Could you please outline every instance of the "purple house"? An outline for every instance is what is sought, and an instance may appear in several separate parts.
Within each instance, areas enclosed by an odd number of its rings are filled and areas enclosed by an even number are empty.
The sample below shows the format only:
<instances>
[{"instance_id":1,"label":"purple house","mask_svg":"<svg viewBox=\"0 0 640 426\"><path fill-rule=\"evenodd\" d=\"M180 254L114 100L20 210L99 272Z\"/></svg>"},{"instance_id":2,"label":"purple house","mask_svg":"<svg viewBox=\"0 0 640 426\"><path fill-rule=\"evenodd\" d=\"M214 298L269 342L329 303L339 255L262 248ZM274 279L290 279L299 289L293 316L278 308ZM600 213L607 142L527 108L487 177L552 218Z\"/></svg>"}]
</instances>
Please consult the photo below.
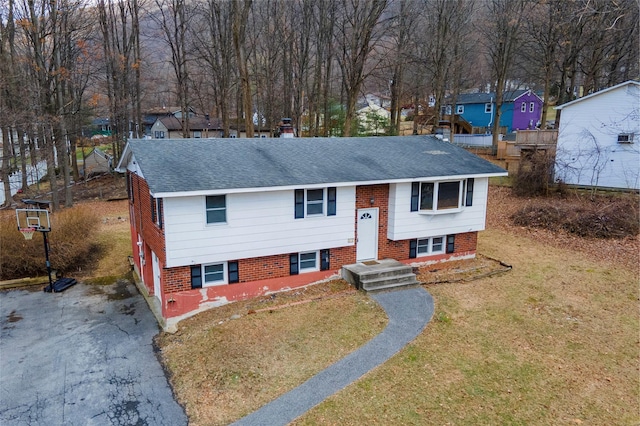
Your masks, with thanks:
<instances>
[{"instance_id":1,"label":"purple house","mask_svg":"<svg viewBox=\"0 0 640 426\"><path fill-rule=\"evenodd\" d=\"M523 130L531 130L540 127L543 102L542 99L530 90L529 90L514 99L513 105L512 131Z\"/></svg>"}]
</instances>

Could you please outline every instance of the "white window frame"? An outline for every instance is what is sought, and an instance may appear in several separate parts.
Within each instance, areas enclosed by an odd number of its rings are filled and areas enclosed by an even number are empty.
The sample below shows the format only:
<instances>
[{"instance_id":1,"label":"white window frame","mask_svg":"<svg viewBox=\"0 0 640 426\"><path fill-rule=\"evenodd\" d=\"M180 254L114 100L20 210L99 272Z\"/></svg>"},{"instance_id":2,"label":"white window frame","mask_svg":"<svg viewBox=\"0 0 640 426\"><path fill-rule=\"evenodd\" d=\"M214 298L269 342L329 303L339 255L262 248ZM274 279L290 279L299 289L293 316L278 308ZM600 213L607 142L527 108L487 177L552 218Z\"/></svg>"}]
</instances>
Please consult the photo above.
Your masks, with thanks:
<instances>
[{"instance_id":1,"label":"white window frame","mask_svg":"<svg viewBox=\"0 0 640 426\"><path fill-rule=\"evenodd\" d=\"M456 212L462 210L465 191L465 179L461 180L452 180L432 182L420 182L418 200L418 212L425 214L442 214ZM457 207L444 208L440 209L438 207L438 200L440 184L447 183L451 183L454 182L458 183L458 202ZM422 198L423 184L429 184L427 183L433 184L433 192L432 209L422 209Z\"/></svg>"},{"instance_id":2,"label":"white window frame","mask_svg":"<svg viewBox=\"0 0 640 426\"><path fill-rule=\"evenodd\" d=\"M621 133L617 135L617 143L622 144L632 144L633 142L634 137L634 133Z\"/></svg>"},{"instance_id":3,"label":"white window frame","mask_svg":"<svg viewBox=\"0 0 640 426\"><path fill-rule=\"evenodd\" d=\"M305 196L304 203L305 217L315 217L326 216L327 208L327 193L326 188L313 188L309 189L305 189ZM318 213L308 213L309 200L308 195L309 191L322 191L322 199L321 203L317 201L311 203L315 205L322 204L322 212Z\"/></svg>"},{"instance_id":4,"label":"white window frame","mask_svg":"<svg viewBox=\"0 0 640 426\"><path fill-rule=\"evenodd\" d=\"M529 112L531 113L535 111L535 104L534 102L530 102L529 107Z\"/></svg>"},{"instance_id":5,"label":"white window frame","mask_svg":"<svg viewBox=\"0 0 640 426\"><path fill-rule=\"evenodd\" d=\"M165 137L165 133L166 132L157 130L155 131L154 132L154 138L157 139L164 139Z\"/></svg>"},{"instance_id":6,"label":"white window frame","mask_svg":"<svg viewBox=\"0 0 640 426\"><path fill-rule=\"evenodd\" d=\"M457 105L456 110L456 114L464 114L464 105Z\"/></svg>"},{"instance_id":7,"label":"white window frame","mask_svg":"<svg viewBox=\"0 0 640 426\"><path fill-rule=\"evenodd\" d=\"M298 253L298 273L302 274L303 273L319 271L320 269L320 251L311 251L309 252L302 252ZM305 255L314 255L314 267L307 267L303 268L302 264L303 262L302 257Z\"/></svg>"},{"instance_id":8,"label":"white window frame","mask_svg":"<svg viewBox=\"0 0 640 426\"><path fill-rule=\"evenodd\" d=\"M416 257L431 256L429 255L444 254L445 252L446 244L446 240L444 236L435 236L427 238L417 239L416 250ZM434 240L439 238L440 242L440 249L435 251L434 246Z\"/></svg>"},{"instance_id":9,"label":"white window frame","mask_svg":"<svg viewBox=\"0 0 640 426\"><path fill-rule=\"evenodd\" d=\"M220 262L218 263L203 264L201 267L201 271L202 287L210 287L228 284L228 269L227 262ZM223 279L209 282L206 281L206 268L211 266L222 266L222 278Z\"/></svg>"},{"instance_id":10,"label":"white window frame","mask_svg":"<svg viewBox=\"0 0 640 426\"><path fill-rule=\"evenodd\" d=\"M492 113L493 111L493 103L485 103L485 113Z\"/></svg>"},{"instance_id":11,"label":"white window frame","mask_svg":"<svg viewBox=\"0 0 640 426\"><path fill-rule=\"evenodd\" d=\"M228 223L228 217L227 212L228 205L226 197L226 194L221 194L219 195L210 195L211 197L215 197L220 196L224 197L224 208L217 207L213 208L207 208L207 196L204 197L205 224L208 226L214 226ZM225 214L225 220L223 221L209 222L207 213L210 211L221 211L223 210Z\"/></svg>"},{"instance_id":12,"label":"white window frame","mask_svg":"<svg viewBox=\"0 0 640 426\"><path fill-rule=\"evenodd\" d=\"M521 112L524 113L525 113L527 109L526 102L522 102L521 105Z\"/></svg>"}]
</instances>

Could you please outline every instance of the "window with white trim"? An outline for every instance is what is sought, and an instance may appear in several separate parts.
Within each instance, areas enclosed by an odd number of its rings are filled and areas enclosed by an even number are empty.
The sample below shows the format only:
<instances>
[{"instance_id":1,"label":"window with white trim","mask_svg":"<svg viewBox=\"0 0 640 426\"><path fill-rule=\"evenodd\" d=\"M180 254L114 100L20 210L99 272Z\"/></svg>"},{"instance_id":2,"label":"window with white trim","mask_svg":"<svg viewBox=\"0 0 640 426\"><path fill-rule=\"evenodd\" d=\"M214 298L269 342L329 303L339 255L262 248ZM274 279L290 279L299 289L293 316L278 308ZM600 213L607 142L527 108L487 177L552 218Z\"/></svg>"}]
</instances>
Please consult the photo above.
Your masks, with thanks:
<instances>
[{"instance_id":1,"label":"window with white trim","mask_svg":"<svg viewBox=\"0 0 640 426\"><path fill-rule=\"evenodd\" d=\"M493 104L491 103L486 103L485 106L485 113L492 113L493 111Z\"/></svg>"},{"instance_id":2,"label":"window with white trim","mask_svg":"<svg viewBox=\"0 0 640 426\"><path fill-rule=\"evenodd\" d=\"M464 114L464 105L457 105L456 110L456 114Z\"/></svg>"},{"instance_id":3,"label":"window with white trim","mask_svg":"<svg viewBox=\"0 0 640 426\"><path fill-rule=\"evenodd\" d=\"M223 262L191 266L191 287L195 289L205 287L221 285L239 283L238 261L229 261L227 262Z\"/></svg>"},{"instance_id":4,"label":"window with white trim","mask_svg":"<svg viewBox=\"0 0 640 426\"><path fill-rule=\"evenodd\" d=\"M313 252L299 253L299 270L301 273L313 271L318 271L318 251Z\"/></svg>"},{"instance_id":5,"label":"window with white trim","mask_svg":"<svg viewBox=\"0 0 640 426\"><path fill-rule=\"evenodd\" d=\"M453 181L449 182L423 182L420 186L420 210L438 210L453 209L461 207L460 197L461 191L461 181Z\"/></svg>"},{"instance_id":6,"label":"window with white trim","mask_svg":"<svg viewBox=\"0 0 640 426\"><path fill-rule=\"evenodd\" d=\"M417 256L424 256L436 254L444 253L444 236L439 236L435 237L420 239L417 240L416 251Z\"/></svg>"},{"instance_id":7,"label":"window with white trim","mask_svg":"<svg viewBox=\"0 0 640 426\"><path fill-rule=\"evenodd\" d=\"M521 105L521 112L524 112L522 113L526 112L526 102L522 102Z\"/></svg>"},{"instance_id":8,"label":"window with white trim","mask_svg":"<svg viewBox=\"0 0 640 426\"><path fill-rule=\"evenodd\" d=\"M158 139L162 139L165 138L165 132L163 131L154 131L154 138Z\"/></svg>"},{"instance_id":9,"label":"window with white trim","mask_svg":"<svg viewBox=\"0 0 640 426\"><path fill-rule=\"evenodd\" d=\"M324 215L324 199L325 201L324 193L324 189L311 189L306 191L306 216L317 215Z\"/></svg>"},{"instance_id":10,"label":"window with white trim","mask_svg":"<svg viewBox=\"0 0 640 426\"><path fill-rule=\"evenodd\" d=\"M295 253L289 254L290 266L290 275L296 275L300 273L311 272L322 270L330 270L330 249L322 249L324 250L305 252Z\"/></svg>"},{"instance_id":11,"label":"window with white trim","mask_svg":"<svg viewBox=\"0 0 640 426\"><path fill-rule=\"evenodd\" d=\"M217 264L203 265L203 286L217 285L226 283L225 276L225 263L219 263Z\"/></svg>"},{"instance_id":12,"label":"window with white trim","mask_svg":"<svg viewBox=\"0 0 640 426\"><path fill-rule=\"evenodd\" d=\"M474 179L470 178L462 180L435 182L413 182L411 190L411 211L430 212L459 209L465 206L472 206L473 198Z\"/></svg>"},{"instance_id":13,"label":"window with white trim","mask_svg":"<svg viewBox=\"0 0 640 426\"><path fill-rule=\"evenodd\" d=\"M534 112L535 108L535 104L534 102L530 102L529 108L529 112Z\"/></svg>"},{"instance_id":14,"label":"window with white trim","mask_svg":"<svg viewBox=\"0 0 640 426\"><path fill-rule=\"evenodd\" d=\"M202 138L202 132L200 131L194 131L193 133L193 137L196 138Z\"/></svg>"},{"instance_id":15,"label":"window with white trim","mask_svg":"<svg viewBox=\"0 0 640 426\"><path fill-rule=\"evenodd\" d=\"M206 196L205 206L206 214L206 224L221 223L226 223L226 195L216 195L214 196Z\"/></svg>"},{"instance_id":16,"label":"window with white trim","mask_svg":"<svg viewBox=\"0 0 640 426\"><path fill-rule=\"evenodd\" d=\"M299 189L294 191L294 217L297 219L312 216L336 216L336 199L337 191L335 187L327 188L305 189Z\"/></svg>"},{"instance_id":17,"label":"window with white trim","mask_svg":"<svg viewBox=\"0 0 640 426\"><path fill-rule=\"evenodd\" d=\"M617 138L617 142L623 144L628 144L633 143L633 138L634 134L632 133L621 133L623 134L618 134Z\"/></svg>"}]
</instances>

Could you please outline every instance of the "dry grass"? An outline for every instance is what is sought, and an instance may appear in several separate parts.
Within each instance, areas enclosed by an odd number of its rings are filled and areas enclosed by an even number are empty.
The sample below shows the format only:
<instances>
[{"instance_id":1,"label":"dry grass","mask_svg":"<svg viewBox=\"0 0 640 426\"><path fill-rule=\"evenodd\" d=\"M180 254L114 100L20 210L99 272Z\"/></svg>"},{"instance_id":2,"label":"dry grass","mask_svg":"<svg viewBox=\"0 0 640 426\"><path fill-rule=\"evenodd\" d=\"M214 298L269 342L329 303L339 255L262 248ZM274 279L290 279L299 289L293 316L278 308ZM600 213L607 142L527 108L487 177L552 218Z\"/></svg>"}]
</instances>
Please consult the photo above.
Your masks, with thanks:
<instances>
[{"instance_id":1,"label":"dry grass","mask_svg":"<svg viewBox=\"0 0 640 426\"><path fill-rule=\"evenodd\" d=\"M128 202L124 200L107 202L101 201L86 203L99 212L100 220L96 241L97 249L100 253L91 264L74 272L74 277L88 281L99 279L103 283L114 281L128 273L130 268L128 260L132 250L130 229L128 213Z\"/></svg>"},{"instance_id":2,"label":"dry grass","mask_svg":"<svg viewBox=\"0 0 640 426\"><path fill-rule=\"evenodd\" d=\"M181 323L179 332L173 335L163 334L158 338L162 358L171 373L171 381L179 401L184 405L192 425L224 425L255 410L269 401L291 389L346 355L378 334L386 324L384 312L366 296L351 289L344 281L339 280L292 292L229 305L204 313Z\"/></svg>"},{"instance_id":3,"label":"dry grass","mask_svg":"<svg viewBox=\"0 0 640 426\"><path fill-rule=\"evenodd\" d=\"M481 255L476 261L424 267L420 272L421 281L441 283L425 285L437 301L434 318L423 334L391 360L297 420L296 424L314 425L497 424L639 424L639 362L640 354L638 310L638 238L615 240L589 240L561 233L512 226L508 217L524 204L501 188L490 187L489 230L479 234L479 252L514 266L512 271L464 283L474 273L484 274L502 268ZM318 369L357 347L384 326L385 317L357 292L302 305L291 305L294 301L314 299L319 295L300 292L218 308L181 323L180 335L160 337L159 343L179 400L185 405L193 425L225 424L242 416L298 384ZM246 316L249 311L284 302L285 308ZM358 339L340 339L342 327L353 331ZM366 333L357 328L363 324L374 324ZM322 295L323 286L309 287ZM228 320L234 313L243 315L237 320Z\"/></svg>"},{"instance_id":4,"label":"dry grass","mask_svg":"<svg viewBox=\"0 0 640 426\"><path fill-rule=\"evenodd\" d=\"M561 424L606 424L629 425L638 424L639 374L638 271L592 261L585 255L568 250L553 248L525 237L494 230L481 234L479 251L513 264L512 272L464 284L443 284L427 286L436 301L434 320L422 335L389 362L303 416L295 424L378 425L433 424L479 425L508 424L556 425Z\"/></svg>"}]
</instances>

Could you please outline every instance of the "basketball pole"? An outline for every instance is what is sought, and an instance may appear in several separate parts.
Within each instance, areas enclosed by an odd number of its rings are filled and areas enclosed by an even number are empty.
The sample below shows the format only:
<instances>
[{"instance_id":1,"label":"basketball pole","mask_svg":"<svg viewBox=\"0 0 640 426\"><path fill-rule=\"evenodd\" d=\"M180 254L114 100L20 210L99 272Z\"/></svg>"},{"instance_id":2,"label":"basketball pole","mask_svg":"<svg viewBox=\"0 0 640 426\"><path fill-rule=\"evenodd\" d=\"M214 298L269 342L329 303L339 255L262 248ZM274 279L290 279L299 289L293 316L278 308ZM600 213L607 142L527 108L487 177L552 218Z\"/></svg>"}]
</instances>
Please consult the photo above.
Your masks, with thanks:
<instances>
[{"instance_id":1,"label":"basketball pole","mask_svg":"<svg viewBox=\"0 0 640 426\"><path fill-rule=\"evenodd\" d=\"M48 275L49 287L52 291L53 292L55 292L55 289L53 285L51 273L51 267L49 257L49 249L47 235L48 231L42 231L44 243L45 252L46 266Z\"/></svg>"}]
</instances>

